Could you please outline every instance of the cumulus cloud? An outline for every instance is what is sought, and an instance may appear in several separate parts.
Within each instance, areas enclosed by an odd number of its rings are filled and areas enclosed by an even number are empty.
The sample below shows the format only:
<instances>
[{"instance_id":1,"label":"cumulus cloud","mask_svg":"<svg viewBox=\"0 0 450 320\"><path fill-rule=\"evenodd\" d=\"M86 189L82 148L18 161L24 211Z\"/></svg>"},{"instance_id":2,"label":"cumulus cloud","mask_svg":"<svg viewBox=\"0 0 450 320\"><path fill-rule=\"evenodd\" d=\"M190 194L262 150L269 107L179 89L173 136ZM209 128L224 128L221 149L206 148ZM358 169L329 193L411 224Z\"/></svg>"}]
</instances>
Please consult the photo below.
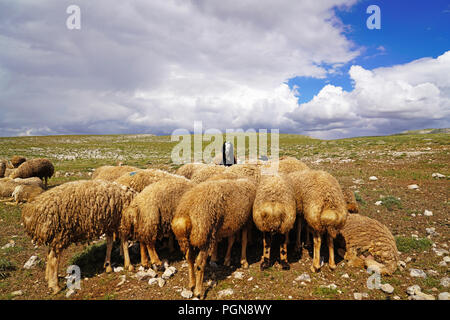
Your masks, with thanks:
<instances>
[{"instance_id":1,"label":"cumulus cloud","mask_svg":"<svg viewBox=\"0 0 450 320\"><path fill-rule=\"evenodd\" d=\"M354 83L354 89L348 93L341 88L330 85L325 86L312 100L299 106L290 116L296 123L299 131L323 138L338 137L345 137L364 134L371 135L394 133L398 131L428 127L448 127L450 122L450 59L450 50L436 58L423 58L406 64L368 70L360 66L354 66L350 68L349 74Z\"/></svg>"},{"instance_id":2,"label":"cumulus cloud","mask_svg":"<svg viewBox=\"0 0 450 320\"><path fill-rule=\"evenodd\" d=\"M0 2L0 102L3 115L0 119L0 135L64 133L87 133L140 132L169 133L177 127L191 128L195 119L204 121L204 127L227 128L256 126L279 127L292 122L283 115L297 107L295 95L284 83L293 76L326 77L327 71L322 65L339 66L358 56L358 49L342 34L343 26L335 16L333 8L353 5L357 0L326 0L313 3L287 0L273 1L214 1L196 0L188 1L172 0L120 2L113 4L106 0L78 2L81 9L81 30L67 30L66 25L66 9L72 1L44 0L39 2L21 1Z\"/></svg>"}]
</instances>

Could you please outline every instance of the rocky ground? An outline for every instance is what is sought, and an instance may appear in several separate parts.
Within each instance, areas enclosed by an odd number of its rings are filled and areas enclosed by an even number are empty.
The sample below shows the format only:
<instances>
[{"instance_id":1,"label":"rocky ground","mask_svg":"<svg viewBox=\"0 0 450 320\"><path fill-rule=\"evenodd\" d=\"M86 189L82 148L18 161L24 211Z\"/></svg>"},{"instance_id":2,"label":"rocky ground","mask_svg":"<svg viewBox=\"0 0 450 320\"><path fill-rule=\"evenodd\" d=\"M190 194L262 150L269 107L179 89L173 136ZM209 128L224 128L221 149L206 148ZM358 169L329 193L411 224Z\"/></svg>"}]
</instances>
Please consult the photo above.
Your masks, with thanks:
<instances>
[{"instance_id":1,"label":"rocky ground","mask_svg":"<svg viewBox=\"0 0 450 320\"><path fill-rule=\"evenodd\" d=\"M310 273L311 251L306 248L300 253L296 253L289 247L290 271L283 271L277 263L266 271L259 271L259 261L262 250L259 233L255 231L248 252L250 266L247 270L238 266L239 244L234 245L232 267L208 266L205 278L207 293L206 299L281 299L285 300L308 299L391 299L395 300L418 299L449 299L450 283L449 213L450 139L447 133L360 138L324 141L293 135L280 135L280 154L297 156L313 168L327 170L335 176L344 188L349 188L355 192L360 206L360 213L376 219L388 226L396 239L402 266L391 276L382 276L379 285L366 270L351 268L342 260L333 272L327 267L326 258L320 273ZM114 272L109 274L102 272L105 247L103 239L91 245L73 245L64 252L60 269L60 285L65 286L67 266L78 265L81 270L80 289L72 290L66 289L54 296L49 293L44 278L46 248L33 246L20 224L21 207L0 203L0 299L190 299L190 293L187 288L187 266L180 252L171 253L165 248L159 248L160 257L168 262L166 272L156 272L139 269L139 251L136 245L131 248L135 272L126 272L121 269L123 262L116 246L113 255ZM152 166L172 171L178 167L170 163L170 151L173 146L168 137L138 136L99 136L19 138L0 138L0 158L8 158L17 153L28 158L47 156L56 164L56 176L49 181L51 186L78 179L88 179L93 169L104 164L115 164L119 161L142 167ZM219 251L223 257L226 243L222 243Z\"/></svg>"}]
</instances>

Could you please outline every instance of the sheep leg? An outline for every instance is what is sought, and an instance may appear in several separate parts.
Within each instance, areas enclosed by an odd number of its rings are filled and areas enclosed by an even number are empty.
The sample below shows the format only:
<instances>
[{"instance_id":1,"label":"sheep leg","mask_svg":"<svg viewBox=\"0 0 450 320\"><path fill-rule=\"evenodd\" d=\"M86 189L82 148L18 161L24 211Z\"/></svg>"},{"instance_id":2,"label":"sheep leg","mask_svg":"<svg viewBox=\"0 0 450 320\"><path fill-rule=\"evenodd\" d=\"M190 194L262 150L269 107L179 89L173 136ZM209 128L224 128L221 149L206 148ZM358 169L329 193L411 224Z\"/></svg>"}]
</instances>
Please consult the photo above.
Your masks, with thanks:
<instances>
[{"instance_id":1,"label":"sheep leg","mask_svg":"<svg viewBox=\"0 0 450 320\"><path fill-rule=\"evenodd\" d=\"M1 199L0 202L10 202L14 201L14 198L12 197L8 197L10 198Z\"/></svg>"},{"instance_id":2,"label":"sheep leg","mask_svg":"<svg viewBox=\"0 0 450 320\"><path fill-rule=\"evenodd\" d=\"M123 251L124 263L124 269L128 270L129 271L133 271L134 269L132 265L131 266L130 258L129 254L128 241L122 238L121 245Z\"/></svg>"},{"instance_id":3,"label":"sheep leg","mask_svg":"<svg viewBox=\"0 0 450 320\"><path fill-rule=\"evenodd\" d=\"M110 233L109 235L106 235L106 240L107 244L106 255L104 265L105 270L106 268L106 273L108 273L112 272L111 261L111 255L113 243L113 237Z\"/></svg>"},{"instance_id":4,"label":"sheep leg","mask_svg":"<svg viewBox=\"0 0 450 320\"><path fill-rule=\"evenodd\" d=\"M262 261L260 265L260 270L264 270L270 267L270 250L272 237L270 233L266 232L264 232L263 235L263 254Z\"/></svg>"},{"instance_id":5,"label":"sheep leg","mask_svg":"<svg viewBox=\"0 0 450 320\"><path fill-rule=\"evenodd\" d=\"M45 280L48 281L49 279L50 268L49 268L50 254L51 250L50 248L48 249L47 260L45 272Z\"/></svg>"},{"instance_id":6,"label":"sheep leg","mask_svg":"<svg viewBox=\"0 0 450 320\"><path fill-rule=\"evenodd\" d=\"M328 264L330 269L332 270L336 269L335 259L334 254L334 241L333 237L329 234L327 236L329 253L329 257Z\"/></svg>"},{"instance_id":7,"label":"sheep leg","mask_svg":"<svg viewBox=\"0 0 450 320\"><path fill-rule=\"evenodd\" d=\"M320 256L321 240L321 236L319 232L315 231L314 232L313 239L314 243L313 262L311 269L312 272L317 272L320 268Z\"/></svg>"},{"instance_id":8,"label":"sheep leg","mask_svg":"<svg viewBox=\"0 0 450 320\"><path fill-rule=\"evenodd\" d=\"M232 247L234 243L235 239L235 235L231 235L233 236L228 237L228 244L225 258L224 263L225 266L230 266L231 264L231 255Z\"/></svg>"},{"instance_id":9,"label":"sheep leg","mask_svg":"<svg viewBox=\"0 0 450 320\"><path fill-rule=\"evenodd\" d=\"M248 226L245 226L242 231L241 242L241 258L240 262L242 267L246 269L249 267L246 254L247 250L248 236Z\"/></svg>"},{"instance_id":10,"label":"sheep leg","mask_svg":"<svg viewBox=\"0 0 450 320\"><path fill-rule=\"evenodd\" d=\"M148 263L148 258L146 250L146 246L140 240L140 247L141 261L141 265L145 268L147 268L149 264Z\"/></svg>"},{"instance_id":11,"label":"sheep leg","mask_svg":"<svg viewBox=\"0 0 450 320\"><path fill-rule=\"evenodd\" d=\"M172 232L169 236L168 244L169 248L169 252L172 253L176 252L175 251L174 242L174 235Z\"/></svg>"},{"instance_id":12,"label":"sheep leg","mask_svg":"<svg viewBox=\"0 0 450 320\"><path fill-rule=\"evenodd\" d=\"M213 250L211 255L210 264L213 268L217 268L218 266L217 261L218 263L218 241L216 241L213 247Z\"/></svg>"},{"instance_id":13,"label":"sheep leg","mask_svg":"<svg viewBox=\"0 0 450 320\"><path fill-rule=\"evenodd\" d=\"M155 248L155 244L154 242L150 242L145 244L149 255L150 256L151 264L156 266L158 270L158 271L162 271L163 267L162 263L160 260Z\"/></svg>"},{"instance_id":14,"label":"sheep leg","mask_svg":"<svg viewBox=\"0 0 450 320\"><path fill-rule=\"evenodd\" d=\"M200 250L200 251L195 261L195 269L196 276L195 283L194 296L200 299L203 299L204 292L203 291L203 283L205 268L206 263L208 255L206 251L207 250Z\"/></svg>"},{"instance_id":15,"label":"sheep leg","mask_svg":"<svg viewBox=\"0 0 450 320\"><path fill-rule=\"evenodd\" d=\"M302 221L302 217L298 216L297 219L297 224L296 237L296 241L294 249L296 253L301 251L301 239Z\"/></svg>"},{"instance_id":16,"label":"sheep leg","mask_svg":"<svg viewBox=\"0 0 450 320\"><path fill-rule=\"evenodd\" d=\"M188 263L189 286L189 290L193 290L195 286L195 259L193 251L193 247L189 246L186 253L186 259Z\"/></svg>"},{"instance_id":17,"label":"sheep leg","mask_svg":"<svg viewBox=\"0 0 450 320\"><path fill-rule=\"evenodd\" d=\"M53 290L53 294L56 294L61 291L61 289L58 285L58 254L55 249L51 248L48 257L47 265L48 263L48 288Z\"/></svg>"},{"instance_id":18,"label":"sheep leg","mask_svg":"<svg viewBox=\"0 0 450 320\"><path fill-rule=\"evenodd\" d=\"M287 257L287 249L289 236L289 232L288 231L285 235L284 233L284 240L281 246L280 247L280 255L281 265L283 270L289 270L290 268Z\"/></svg>"},{"instance_id":19,"label":"sheep leg","mask_svg":"<svg viewBox=\"0 0 450 320\"><path fill-rule=\"evenodd\" d=\"M306 245L307 247L311 247L311 234L312 232L309 226L307 224L306 226Z\"/></svg>"}]
</instances>

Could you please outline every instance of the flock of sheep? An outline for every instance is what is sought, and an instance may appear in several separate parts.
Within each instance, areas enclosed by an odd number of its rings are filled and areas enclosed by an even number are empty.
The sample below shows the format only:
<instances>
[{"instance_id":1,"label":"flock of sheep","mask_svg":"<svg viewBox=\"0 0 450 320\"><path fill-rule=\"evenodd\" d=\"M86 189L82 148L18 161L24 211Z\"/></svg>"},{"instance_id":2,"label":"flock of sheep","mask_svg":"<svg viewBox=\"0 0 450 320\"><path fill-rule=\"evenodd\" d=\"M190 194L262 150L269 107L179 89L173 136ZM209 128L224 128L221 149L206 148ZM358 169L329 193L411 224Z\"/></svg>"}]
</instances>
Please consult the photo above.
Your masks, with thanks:
<instances>
[{"instance_id":1,"label":"flock of sheep","mask_svg":"<svg viewBox=\"0 0 450 320\"><path fill-rule=\"evenodd\" d=\"M231 247L238 237L241 242L241 266L247 268L247 241L252 241L252 228L256 228L263 233L263 253L260 266L261 270L271 266L270 251L273 234L281 234L280 253L280 266L286 270L290 268L287 257L289 232L295 232L295 250L301 250L301 231L306 230L307 240L311 232L313 239L313 259L311 270L316 273L321 268L320 257L321 240L324 235L329 249L328 265L333 270L336 266L334 256L334 243L340 243L344 251L337 250L353 266L376 268L382 274L392 274L396 269L399 258L394 238L386 226L373 219L357 214L358 208L353 192L343 191L337 180L327 172L310 169L306 164L292 157L282 157L281 159L227 166L214 164L188 163L179 168L175 174L157 169L141 169L129 166L104 166L96 169L91 179L65 183L34 196L22 207L22 221L26 231L35 243L49 246L45 276L49 287L55 293L60 291L57 274L61 252L71 244L95 240L106 234L107 251L104 265L107 272L111 272L111 253L114 237L120 238L125 270L132 270L128 249L128 241L132 240L140 242L141 264L145 267L152 265L162 270L163 265L154 246L158 239L169 238L169 245L172 249L175 237L187 260L189 275L188 286L199 299L204 297L203 280L207 259L211 256L211 263L218 263L218 243L225 238L229 240L224 262L225 266L231 264ZM0 179L0 190L20 176L23 180L38 177L46 181L53 173L45 159L27 160L10 172L10 177ZM2 196L9 196L6 191Z\"/></svg>"}]
</instances>

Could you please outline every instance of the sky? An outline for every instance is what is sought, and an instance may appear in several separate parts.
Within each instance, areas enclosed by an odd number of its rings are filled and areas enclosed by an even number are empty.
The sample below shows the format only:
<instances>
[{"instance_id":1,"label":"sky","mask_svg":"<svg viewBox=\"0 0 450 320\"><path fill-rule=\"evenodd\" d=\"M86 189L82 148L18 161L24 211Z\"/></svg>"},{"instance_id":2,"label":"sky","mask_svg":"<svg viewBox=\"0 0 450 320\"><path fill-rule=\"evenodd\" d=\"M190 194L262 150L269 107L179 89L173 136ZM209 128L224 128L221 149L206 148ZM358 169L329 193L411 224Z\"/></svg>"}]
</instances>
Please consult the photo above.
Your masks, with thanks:
<instances>
[{"instance_id":1,"label":"sky","mask_svg":"<svg viewBox=\"0 0 450 320\"><path fill-rule=\"evenodd\" d=\"M406 130L450 127L450 5L448 1L282 0L237 0L221 1L199 0L138 0L115 3L105 0L90 1L84 0L0 0L0 136L17 136L71 134L112 134L139 133L170 134L177 129L193 130L194 121L202 121L202 129L256 129L279 129L280 133L296 133L324 139L393 134ZM372 4L380 8L380 29L369 29L366 23L372 14L365 11ZM80 29L69 29L66 22L73 22L72 11L65 12L71 4L80 7Z\"/></svg>"}]
</instances>

